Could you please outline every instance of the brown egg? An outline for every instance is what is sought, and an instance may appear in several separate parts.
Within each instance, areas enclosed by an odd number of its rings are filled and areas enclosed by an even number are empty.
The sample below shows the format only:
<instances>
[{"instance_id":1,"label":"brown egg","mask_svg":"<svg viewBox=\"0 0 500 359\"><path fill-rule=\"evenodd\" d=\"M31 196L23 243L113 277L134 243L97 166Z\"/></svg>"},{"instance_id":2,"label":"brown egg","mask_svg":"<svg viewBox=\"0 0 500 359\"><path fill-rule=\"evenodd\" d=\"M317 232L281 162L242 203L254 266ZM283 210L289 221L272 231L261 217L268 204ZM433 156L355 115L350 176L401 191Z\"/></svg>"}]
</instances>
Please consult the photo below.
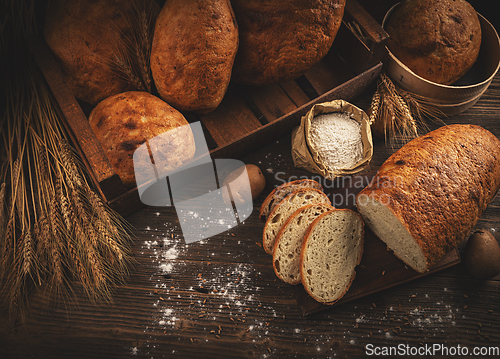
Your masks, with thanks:
<instances>
[{"instance_id":1,"label":"brown egg","mask_svg":"<svg viewBox=\"0 0 500 359\"><path fill-rule=\"evenodd\" d=\"M470 237L466 245L465 250L464 258L466 266L471 275L479 279L487 279L492 278L500 274L500 247L496 239L489 231L483 230L476 230Z\"/></svg>"}]
</instances>

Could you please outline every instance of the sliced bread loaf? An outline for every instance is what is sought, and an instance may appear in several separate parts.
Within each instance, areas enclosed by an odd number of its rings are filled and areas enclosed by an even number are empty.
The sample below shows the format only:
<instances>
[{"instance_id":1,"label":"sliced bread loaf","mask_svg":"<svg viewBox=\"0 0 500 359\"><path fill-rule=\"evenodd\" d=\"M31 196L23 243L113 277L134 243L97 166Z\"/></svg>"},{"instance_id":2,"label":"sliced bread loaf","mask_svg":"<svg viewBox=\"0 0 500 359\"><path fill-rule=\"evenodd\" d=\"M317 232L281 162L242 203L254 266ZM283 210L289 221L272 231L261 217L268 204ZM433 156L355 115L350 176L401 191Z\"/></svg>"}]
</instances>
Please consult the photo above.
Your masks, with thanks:
<instances>
[{"instance_id":1,"label":"sliced bread loaf","mask_svg":"<svg viewBox=\"0 0 500 359\"><path fill-rule=\"evenodd\" d=\"M285 282L293 285L301 283L300 270L300 254L305 233L312 222L320 215L330 210L334 209L331 205L324 203L314 203L302 207L295 211L286 221L276 236L273 252L273 265L276 275Z\"/></svg>"},{"instance_id":2,"label":"sliced bread loaf","mask_svg":"<svg viewBox=\"0 0 500 359\"><path fill-rule=\"evenodd\" d=\"M444 126L413 140L394 153L381 167L371 183L357 195L357 208L369 228L404 262L418 272L423 273L439 261L451 250L464 240L474 227L481 215L500 188L500 140L488 130L475 125L457 125Z\"/></svg>"},{"instance_id":3,"label":"sliced bread loaf","mask_svg":"<svg viewBox=\"0 0 500 359\"><path fill-rule=\"evenodd\" d=\"M324 304L333 304L344 296L355 277L355 268L360 263L363 251L364 233L364 225L362 219L356 212L346 209L335 209L324 213L315 219L309 227L305 235L301 251L300 264L301 281L305 289L313 299Z\"/></svg>"},{"instance_id":4,"label":"sliced bread loaf","mask_svg":"<svg viewBox=\"0 0 500 359\"><path fill-rule=\"evenodd\" d=\"M276 236L288 217L299 208L305 205L315 203L325 203L331 205L331 203L327 195L322 191L315 189L300 189L289 194L280 202L276 205L269 215L265 224L263 234L263 247L268 254L272 254L273 249Z\"/></svg>"},{"instance_id":5,"label":"sliced bread loaf","mask_svg":"<svg viewBox=\"0 0 500 359\"><path fill-rule=\"evenodd\" d=\"M323 190L321 184L316 181L309 179L298 179L300 180L291 181L283 184L277 187L267 196L262 205L260 211L259 217L262 222L266 222L267 217L274 207L277 204L281 201L290 193L296 190L304 188L312 188L320 190Z\"/></svg>"}]
</instances>

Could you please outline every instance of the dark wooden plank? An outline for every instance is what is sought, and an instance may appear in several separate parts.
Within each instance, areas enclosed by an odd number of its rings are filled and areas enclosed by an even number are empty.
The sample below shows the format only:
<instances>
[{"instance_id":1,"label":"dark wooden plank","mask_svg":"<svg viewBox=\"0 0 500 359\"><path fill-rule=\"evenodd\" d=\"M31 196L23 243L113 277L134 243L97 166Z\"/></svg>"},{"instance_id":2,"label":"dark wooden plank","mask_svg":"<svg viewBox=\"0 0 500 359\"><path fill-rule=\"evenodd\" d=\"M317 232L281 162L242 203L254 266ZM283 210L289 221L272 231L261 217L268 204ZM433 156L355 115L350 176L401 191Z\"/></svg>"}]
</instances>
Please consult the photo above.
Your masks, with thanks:
<instances>
[{"instance_id":1,"label":"dark wooden plank","mask_svg":"<svg viewBox=\"0 0 500 359\"><path fill-rule=\"evenodd\" d=\"M260 87L248 87L246 91L258 110L262 113L267 122L271 122L295 110L297 107L280 85L275 85Z\"/></svg>"},{"instance_id":2,"label":"dark wooden plank","mask_svg":"<svg viewBox=\"0 0 500 359\"><path fill-rule=\"evenodd\" d=\"M114 198L119 195L123 194L126 190L120 179L116 174L108 160L106 155L91 128L86 117L75 98L68 88L51 52L44 40L40 38L33 42L31 48L37 62L59 106L64 119L66 120L67 129L73 139L74 144L83 160L87 166L92 177L107 200Z\"/></svg>"},{"instance_id":3,"label":"dark wooden plank","mask_svg":"<svg viewBox=\"0 0 500 359\"><path fill-rule=\"evenodd\" d=\"M316 103L327 102L336 99L344 99L348 101L353 99L368 87L378 76L382 67L382 62L378 65L327 92L293 111L285 116L263 126L257 130L246 133L244 137L235 139L215 149L210 152L213 158L238 158L243 156L258 148L275 140L292 131L300 122L301 117Z\"/></svg>"},{"instance_id":4,"label":"dark wooden plank","mask_svg":"<svg viewBox=\"0 0 500 359\"><path fill-rule=\"evenodd\" d=\"M280 86L285 92L296 106L299 107L305 104L311 100L304 92L294 80L292 80L280 84Z\"/></svg>"},{"instance_id":5,"label":"dark wooden plank","mask_svg":"<svg viewBox=\"0 0 500 359\"><path fill-rule=\"evenodd\" d=\"M323 60L309 69L304 75L319 95L322 95L341 84L356 76L346 64L341 59L330 52Z\"/></svg>"},{"instance_id":6,"label":"dark wooden plank","mask_svg":"<svg viewBox=\"0 0 500 359\"><path fill-rule=\"evenodd\" d=\"M260 122L248 107L242 97L235 91L228 90L222 102L217 109L207 114L199 116L202 122L208 130L219 147L223 146L235 140L244 136L249 132L258 130L261 126Z\"/></svg>"},{"instance_id":7,"label":"dark wooden plank","mask_svg":"<svg viewBox=\"0 0 500 359\"><path fill-rule=\"evenodd\" d=\"M388 35L366 10L355 0L351 1L347 1L343 22L343 26L340 28L332 48L339 50L349 47L354 51L343 52L342 56L349 65L358 72L363 71L379 62L385 53L385 45L388 39Z\"/></svg>"}]
</instances>

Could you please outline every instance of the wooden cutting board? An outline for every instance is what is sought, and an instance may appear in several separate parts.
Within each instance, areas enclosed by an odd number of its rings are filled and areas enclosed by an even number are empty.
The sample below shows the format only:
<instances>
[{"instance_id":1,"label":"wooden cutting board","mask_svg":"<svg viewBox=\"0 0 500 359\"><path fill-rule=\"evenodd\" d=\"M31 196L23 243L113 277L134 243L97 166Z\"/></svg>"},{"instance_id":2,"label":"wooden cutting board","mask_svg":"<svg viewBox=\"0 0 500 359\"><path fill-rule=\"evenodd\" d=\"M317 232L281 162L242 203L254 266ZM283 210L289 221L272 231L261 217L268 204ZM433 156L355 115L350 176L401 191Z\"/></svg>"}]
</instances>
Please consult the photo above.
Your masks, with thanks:
<instances>
[{"instance_id":1,"label":"wooden cutting board","mask_svg":"<svg viewBox=\"0 0 500 359\"><path fill-rule=\"evenodd\" d=\"M387 289L436 272L460 263L461 259L458 249L453 250L427 272L423 274L419 273L408 267L389 250L386 245L365 226L364 253L360 264L356 269L356 277L345 296L333 306L337 306L368 295ZM355 210L354 200L355 196L373 177L376 172L372 171L367 173L362 176L364 183L347 181L344 185L324 190L331 198L340 200L333 204L338 208L347 208ZM308 315L328 309L332 306L319 303L309 296L301 284L294 286L294 293L298 304L303 314ZM342 204L340 198L346 199Z\"/></svg>"}]
</instances>

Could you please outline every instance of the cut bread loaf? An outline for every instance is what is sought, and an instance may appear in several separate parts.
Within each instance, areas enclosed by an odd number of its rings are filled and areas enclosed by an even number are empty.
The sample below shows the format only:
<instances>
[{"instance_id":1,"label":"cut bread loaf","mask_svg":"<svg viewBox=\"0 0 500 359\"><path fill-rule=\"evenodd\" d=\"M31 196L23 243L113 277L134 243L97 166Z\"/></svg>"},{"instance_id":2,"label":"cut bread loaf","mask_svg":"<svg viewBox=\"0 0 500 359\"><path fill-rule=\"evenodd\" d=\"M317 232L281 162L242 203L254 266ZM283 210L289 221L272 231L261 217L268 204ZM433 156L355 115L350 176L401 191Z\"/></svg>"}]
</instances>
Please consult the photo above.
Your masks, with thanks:
<instances>
[{"instance_id":1,"label":"cut bread loaf","mask_svg":"<svg viewBox=\"0 0 500 359\"><path fill-rule=\"evenodd\" d=\"M273 265L276 275L285 282L293 285L301 283L300 270L300 255L304 236L310 224L321 214L334 209L331 205L324 203L316 203L304 206L295 211L287 220L278 233L276 237L273 252Z\"/></svg>"},{"instance_id":2,"label":"cut bread loaf","mask_svg":"<svg viewBox=\"0 0 500 359\"><path fill-rule=\"evenodd\" d=\"M327 195L322 191L315 189L300 189L289 194L278 204L274 208L269 215L264 227L263 238L263 247L268 254L272 254L276 236L281 228L282 226L291 214L304 205L315 203L325 203L331 205L331 203Z\"/></svg>"},{"instance_id":3,"label":"cut bread loaf","mask_svg":"<svg viewBox=\"0 0 500 359\"><path fill-rule=\"evenodd\" d=\"M302 284L310 296L317 301L324 304L333 304L343 297L349 288L356 275L356 266L360 263L363 251L364 235L364 225L362 219L356 212L346 209L335 209L322 214L313 221L305 234L300 257L300 271Z\"/></svg>"},{"instance_id":4,"label":"cut bread loaf","mask_svg":"<svg viewBox=\"0 0 500 359\"><path fill-rule=\"evenodd\" d=\"M395 153L383 164L370 184L358 194L356 200L358 209L368 227L402 260L409 266L418 272L423 273L466 238L489 203L495 196L500 187L500 141L490 132L478 126L472 125L448 125L435 130L408 143Z\"/></svg>"},{"instance_id":5,"label":"cut bread loaf","mask_svg":"<svg viewBox=\"0 0 500 359\"><path fill-rule=\"evenodd\" d=\"M300 180L291 181L283 184L277 187L267 196L262 205L260 209L260 213L259 217L262 222L266 222L267 217L277 203L278 203L282 200L290 193L296 190L303 188L312 188L320 190L323 190L321 184L316 181L309 179L298 179Z\"/></svg>"}]
</instances>

